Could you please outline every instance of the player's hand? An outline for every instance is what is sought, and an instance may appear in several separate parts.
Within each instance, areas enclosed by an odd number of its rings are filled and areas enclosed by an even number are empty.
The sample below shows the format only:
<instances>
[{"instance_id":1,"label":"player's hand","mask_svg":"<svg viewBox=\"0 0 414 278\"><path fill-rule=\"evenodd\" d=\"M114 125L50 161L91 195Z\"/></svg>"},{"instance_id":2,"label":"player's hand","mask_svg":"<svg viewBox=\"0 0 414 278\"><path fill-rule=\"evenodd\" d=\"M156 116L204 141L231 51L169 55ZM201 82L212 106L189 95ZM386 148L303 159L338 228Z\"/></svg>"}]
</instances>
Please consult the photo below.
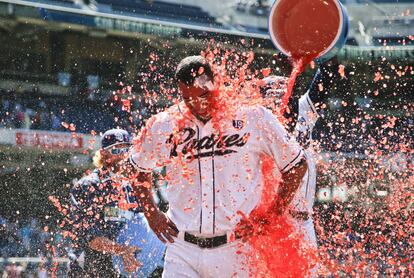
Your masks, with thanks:
<instances>
[{"instance_id":1,"label":"player's hand","mask_svg":"<svg viewBox=\"0 0 414 278\"><path fill-rule=\"evenodd\" d=\"M152 213L146 214L147 219L150 227L157 236L163 243L167 243L168 240L171 243L175 242L174 241L173 237L177 237L179 231L175 224L162 212L160 210L156 210L156 211Z\"/></svg>"},{"instance_id":2,"label":"player's hand","mask_svg":"<svg viewBox=\"0 0 414 278\"><path fill-rule=\"evenodd\" d=\"M248 237L252 235L254 231L254 229L253 225L250 220L249 220L246 218L242 218L236 227L235 232L238 238L241 238L242 241L245 242L247 241Z\"/></svg>"},{"instance_id":3,"label":"player's hand","mask_svg":"<svg viewBox=\"0 0 414 278\"><path fill-rule=\"evenodd\" d=\"M243 242L246 242L248 238L254 235L263 235L266 231L266 227L269 223L269 219L265 216L258 214L257 215L254 211L249 215L251 216L247 217L243 215L242 218L236 227L236 235L241 238Z\"/></svg>"},{"instance_id":4,"label":"player's hand","mask_svg":"<svg viewBox=\"0 0 414 278\"><path fill-rule=\"evenodd\" d=\"M142 265L142 263L138 261L135 257L135 253L140 250L138 247L134 246L127 246L126 245L125 250L122 254L122 257L124 266L124 270L129 273L132 273L138 270Z\"/></svg>"}]
</instances>

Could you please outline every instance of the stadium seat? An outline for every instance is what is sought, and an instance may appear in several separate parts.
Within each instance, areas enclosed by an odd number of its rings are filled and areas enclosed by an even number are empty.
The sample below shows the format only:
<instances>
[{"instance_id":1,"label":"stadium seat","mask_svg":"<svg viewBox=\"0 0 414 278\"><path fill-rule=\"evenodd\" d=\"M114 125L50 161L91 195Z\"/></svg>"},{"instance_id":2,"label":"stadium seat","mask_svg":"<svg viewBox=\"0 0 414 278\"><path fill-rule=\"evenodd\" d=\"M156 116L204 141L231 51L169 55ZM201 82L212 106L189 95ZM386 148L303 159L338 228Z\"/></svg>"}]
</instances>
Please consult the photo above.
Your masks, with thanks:
<instances>
[{"instance_id":1,"label":"stadium seat","mask_svg":"<svg viewBox=\"0 0 414 278\"><path fill-rule=\"evenodd\" d=\"M219 25L212 16L205 12L199 7L187 5L162 2L158 1L150 2L138 0L97 0L98 4L101 4L110 6L114 12L125 12L153 17L160 19L164 19L185 20L189 20L193 22L197 22L205 24L214 24Z\"/></svg>"}]
</instances>

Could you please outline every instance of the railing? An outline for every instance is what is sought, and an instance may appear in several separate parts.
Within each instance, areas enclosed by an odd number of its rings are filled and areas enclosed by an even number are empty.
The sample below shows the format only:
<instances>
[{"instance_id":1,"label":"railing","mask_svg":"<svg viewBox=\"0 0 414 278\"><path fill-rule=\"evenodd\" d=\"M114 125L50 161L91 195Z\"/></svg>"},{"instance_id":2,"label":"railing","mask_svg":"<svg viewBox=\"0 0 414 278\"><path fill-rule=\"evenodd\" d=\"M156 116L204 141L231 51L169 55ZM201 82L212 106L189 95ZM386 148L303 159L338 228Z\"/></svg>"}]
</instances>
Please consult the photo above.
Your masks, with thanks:
<instances>
[{"instance_id":1,"label":"railing","mask_svg":"<svg viewBox=\"0 0 414 278\"><path fill-rule=\"evenodd\" d=\"M49 261L49 259L45 257L10 257L8 258L0 258L0 263L44 263ZM65 263L67 264L71 261L67 258L61 257L57 257L55 258L51 258L52 263L53 262L60 263Z\"/></svg>"}]
</instances>

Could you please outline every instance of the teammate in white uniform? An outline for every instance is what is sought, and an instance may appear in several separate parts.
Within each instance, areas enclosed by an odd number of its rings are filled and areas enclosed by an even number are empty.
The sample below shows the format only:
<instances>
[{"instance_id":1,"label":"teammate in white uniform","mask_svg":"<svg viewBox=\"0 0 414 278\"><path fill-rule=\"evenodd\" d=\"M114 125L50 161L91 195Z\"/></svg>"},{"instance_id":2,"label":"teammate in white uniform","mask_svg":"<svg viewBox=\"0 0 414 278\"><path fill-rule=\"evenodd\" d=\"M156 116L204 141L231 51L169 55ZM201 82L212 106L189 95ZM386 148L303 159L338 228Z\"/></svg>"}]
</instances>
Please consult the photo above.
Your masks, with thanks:
<instances>
[{"instance_id":1,"label":"teammate in white uniform","mask_svg":"<svg viewBox=\"0 0 414 278\"><path fill-rule=\"evenodd\" d=\"M333 80L338 78L338 63L335 57L321 65L312 82L307 92L300 97L297 104L290 100L290 106L292 113L284 115L290 120L297 115L297 120L293 121L294 127L294 133L297 140L303 147L308 166L308 169L302 181L300 188L296 193L292 202L289 208L289 212L293 217L294 223L299 232L304 234L304 237L311 246L317 247L317 241L312 216L316 190L316 181L317 171L315 158L316 156L312 147L312 133L319 116L318 110L326 100L327 93L336 82ZM270 76L264 79L265 85L263 89L265 98L269 98L277 102L286 90L287 78L279 76ZM315 277L316 268L311 275ZM276 104L276 110L278 105Z\"/></svg>"},{"instance_id":2,"label":"teammate in white uniform","mask_svg":"<svg viewBox=\"0 0 414 278\"><path fill-rule=\"evenodd\" d=\"M312 152L312 148L309 148L310 144L312 131L319 116L313 103L309 96L309 91L299 99L298 106L298 118L295 125L294 134L298 142L300 142L304 149L309 171L307 171L299 189L296 193L289 209L299 233L303 233L309 244L315 247L317 246L316 238L312 219L312 215L316 188L316 166ZM263 90L264 98L271 101L267 103L271 109L279 109L279 100L286 91L287 87L287 78L279 76L270 76L263 79L265 82Z\"/></svg>"},{"instance_id":3,"label":"teammate in white uniform","mask_svg":"<svg viewBox=\"0 0 414 278\"><path fill-rule=\"evenodd\" d=\"M130 161L136 174L133 178L139 181L134 188L140 196L150 226L160 239L168 242L163 277L248 277L248 269L237 252L242 244L234 232L241 218L238 212L248 215L260 201L263 187L263 179L261 171L261 155L268 155L274 159L283 181L279 187L279 197L274 202L274 206L281 214L291 201L307 169L303 151L295 140L291 140L286 131L270 111L260 106L239 108L234 118L221 120L221 138L212 125L211 104L214 99L214 78L209 64L200 55L184 58L177 67L176 78L184 101L151 118L137 139L130 155ZM150 193L151 171L159 166L166 166L169 180L167 192L169 204L167 215L162 214L155 205Z\"/></svg>"}]
</instances>

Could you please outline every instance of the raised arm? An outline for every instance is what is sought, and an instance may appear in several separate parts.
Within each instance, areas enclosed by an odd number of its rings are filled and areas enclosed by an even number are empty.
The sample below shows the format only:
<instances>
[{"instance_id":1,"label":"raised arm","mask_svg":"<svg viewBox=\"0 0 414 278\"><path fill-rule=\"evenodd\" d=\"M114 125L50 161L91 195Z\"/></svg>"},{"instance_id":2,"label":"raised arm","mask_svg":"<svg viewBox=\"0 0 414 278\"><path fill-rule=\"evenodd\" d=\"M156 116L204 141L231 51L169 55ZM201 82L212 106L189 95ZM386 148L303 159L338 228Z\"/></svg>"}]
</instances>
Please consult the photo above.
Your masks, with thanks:
<instances>
[{"instance_id":1,"label":"raised arm","mask_svg":"<svg viewBox=\"0 0 414 278\"><path fill-rule=\"evenodd\" d=\"M323 104L326 104L330 91L338 84L341 79L339 67L339 63L336 56L335 57L319 65L319 67L313 79L309 88L309 97L312 102L316 107L317 112Z\"/></svg>"},{"instance_id":2,"label":"raised arm","mask_svg":"<svg viewBox=\"0 0 414 278\"><path fill-rule=\"evenodd\" d=\"M292 131L297 128L297 125L300 124L301 116L303 116L305 112L310 111L315 114L313 118L317 118L320 110L327 102L330 93L336 86L340 86L342 79L339 72L339 63L336 57L335 57L330 60L320 64L318 69L314 76L307 92L299 98L291 97L288 104L289 109L286 110L284 116L289 124L288 129ZM316 121L313 122L313 127Z\"/></svg>"}]
</instances>

